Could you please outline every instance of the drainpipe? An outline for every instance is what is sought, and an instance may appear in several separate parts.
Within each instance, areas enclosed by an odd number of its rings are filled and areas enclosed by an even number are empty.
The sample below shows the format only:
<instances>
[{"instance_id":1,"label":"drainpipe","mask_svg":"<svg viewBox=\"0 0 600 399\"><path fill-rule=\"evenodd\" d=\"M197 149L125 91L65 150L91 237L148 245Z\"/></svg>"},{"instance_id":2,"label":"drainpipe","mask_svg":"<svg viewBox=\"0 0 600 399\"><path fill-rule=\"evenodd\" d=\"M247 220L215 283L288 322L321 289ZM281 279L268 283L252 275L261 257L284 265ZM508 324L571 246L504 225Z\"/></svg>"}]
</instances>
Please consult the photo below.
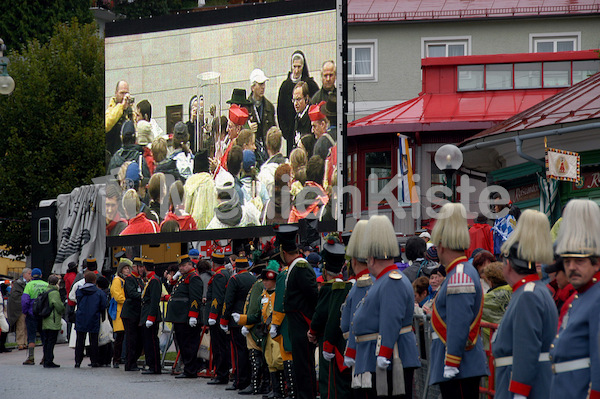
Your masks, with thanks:
<instances>
[{"instance_id":1,"label":"drainpipe","mask_svg":"<svg viewBox=\"0 0 600 399\"><path fill-rule=\"evenodd\" d=\"M514 142L515 140L517 154L522 158L540 166L545 167L545 162L526 154L522 151L522 140L521 138L517 136L518 137L514 137Z\"/></svg>"}]
</instances>

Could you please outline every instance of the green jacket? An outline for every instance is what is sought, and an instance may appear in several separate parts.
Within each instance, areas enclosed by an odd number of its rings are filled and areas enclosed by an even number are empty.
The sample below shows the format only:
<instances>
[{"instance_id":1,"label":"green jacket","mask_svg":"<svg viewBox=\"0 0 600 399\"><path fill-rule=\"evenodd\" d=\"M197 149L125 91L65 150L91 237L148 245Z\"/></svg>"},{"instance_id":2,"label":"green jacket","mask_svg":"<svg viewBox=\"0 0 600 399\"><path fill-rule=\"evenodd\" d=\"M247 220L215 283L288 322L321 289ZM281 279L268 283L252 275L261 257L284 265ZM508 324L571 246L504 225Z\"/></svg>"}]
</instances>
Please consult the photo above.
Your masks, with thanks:
<instances>
[{"instance_id":1,"label":"green jacket","mask_svg":"<svg viewBox=\"0 0 600 399\"><path fill-rule=\"evenodd\" d=\"M51 314L47 317L43 319L42 326L42 330L61 330L62 326L62 316L65 310L65 306L61 299L60 294L56 286L49 286L48 290L50 291L48 295L49 302L52 309Z\"/></svg>"}]
</instances>

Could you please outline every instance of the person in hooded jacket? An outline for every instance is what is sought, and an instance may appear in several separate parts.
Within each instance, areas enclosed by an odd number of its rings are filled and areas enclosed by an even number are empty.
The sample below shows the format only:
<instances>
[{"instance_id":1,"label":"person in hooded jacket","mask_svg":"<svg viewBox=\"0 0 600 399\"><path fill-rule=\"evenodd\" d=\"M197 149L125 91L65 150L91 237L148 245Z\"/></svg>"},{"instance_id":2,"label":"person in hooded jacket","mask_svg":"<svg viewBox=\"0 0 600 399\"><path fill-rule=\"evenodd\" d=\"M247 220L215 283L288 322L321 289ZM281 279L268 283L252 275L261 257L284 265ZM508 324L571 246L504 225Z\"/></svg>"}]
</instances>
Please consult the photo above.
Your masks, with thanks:
<instances>
[{"instance_id":1,"label":"person in hooded jacket","mask_svg":"<svg viewBox=\"0 0 600 399\"><path fill-rule=\"evenodd\" d=\"M60 280L59 276L51 275L48 280L48 289L49 291L48 298L52 311L49 316L43 319L42 324L42 329L41 333L45 336L43 347L43 368L56 368L61 366L54 363L54 355L53 351L57 340L58 334L62 327L62 315L65 311L65 307L64 303L61 299L58 287Z\"/></svg>"},{"instance_id":2,"label":"person in hooded jacket","mask_svg":"<svg viewBox=\"0 0 600 399\"><path fill-rule=\"evenodd\" d=\"M76 323L75 328L77 335L75 353L75 367L79 368L83 359L85 342L86 338L89 333L90 353L91 367L100 367L98 359L98 342L101 319L101 316L108 305L107 297L105 293L96 286L96 274L89 271L84 274L85 283L82 287L78 289L76 294L78 307L76 313Z\"/></svg>"},{"instance_id":3,"label":"person in hooded jacket","mask_svg":"<svg viewBox=\"0 0 600 399\"><path fill-rule=\"evenodd\" d=\"M287 142L287 152L289 153L293 147L294 131L294 120L296 113L292 99L293 90L296 84L301 81L305 82L308 86L310 98L320 89L312 77L309 76L309 67L304 53L298 49L292 54L291 61L291 69L286 80L280 86L277 103L277 119L283 135Z\"/></svg>"},{"instance_id":4,"label":"person in hooded jacket","mask_svg":"<svg viewBox=\"0 0 600 399\"><path fill-rule=\"evenodd\" d=\"M144 178L149 179L150 177L150 171L144 155L144 146L137 144L137 138L134 121L125 121L121 129L121 137L123 145L112 157L107 168L107 174L110 175L112 170L119 168L127 161L134 161L139 164L141 161L142 169L142 174Z\"/></svg>"}]
</instances>

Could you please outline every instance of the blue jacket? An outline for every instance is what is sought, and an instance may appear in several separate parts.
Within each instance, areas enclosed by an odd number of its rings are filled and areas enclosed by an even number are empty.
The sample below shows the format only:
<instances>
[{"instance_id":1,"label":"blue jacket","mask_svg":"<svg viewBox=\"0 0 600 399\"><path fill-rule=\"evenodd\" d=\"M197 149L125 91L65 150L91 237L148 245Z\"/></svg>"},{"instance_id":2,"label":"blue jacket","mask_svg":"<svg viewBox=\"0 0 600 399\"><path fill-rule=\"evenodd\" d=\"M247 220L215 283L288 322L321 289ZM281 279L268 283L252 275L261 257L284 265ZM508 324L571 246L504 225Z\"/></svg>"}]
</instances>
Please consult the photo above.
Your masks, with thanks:
<instances>
[{"instance_id":1,"label":"blue jacket","mask_svg":"<svg viewBox=\"0 0 600 399\"><path fill-rule=\"evenodd\" d=\"M400 357L404 368L413 368L420 367L415 335L412 329L412 323L414 307L414 291L408 278L398 270L395 264L383 270L377 277L372 286L358 305L353 319L352 332L356 338L371 334L378 334L378 338L356 343L356 355L355 374L358 375L367 372L375 373L376 369L376 356L382 356L392 360L393 347L397 344ZM401 333L402 328L407 328L408 331Z\"/></svg>"},{"instance_id":2,"label":"blue jacket","mask_svg":"<svg viewBox=\"0 0 600 399\"><path fill-rule=\"evenodd\" d=\"M77 305L75 327L75 331L84 332L98 333L100 328L101 317L106 308L108 303L106 294L94 285L90 283L86 283L76 291Z\"/></svg>"},{"instance_id":3,"label":"blue jacket","mask_svg":"<svg viewBox=\"0 0 600 399\"><path fill-rule=\"evenodd\" d=\"M487 360L479 334L479 329L483 305L483 294L478 273L464 255L454 260L446 266L447 276L440 287L433 303L432 316L432 326L439 338L432 340L431 349L431 371L429 383L432 385L449 380L442 376L445 365L459 368L459 373L453 379L460 379L488 375Z\"/></svg>"},{"instance_id":4,"label":"blue jacket","mask_svg":"<svg viewBox=\"0 0 600 399\"><path fill-rule=\"evenodd\" d=\"M494 358L499 359L505 357L513 357L512 365L502 366L496 366L496 399L512 399L514 393L520 394L532 399L545 399L549 397L550 382L552 374L550 360L539 361L540 354L547 354L553 341L558 322L558 316L554 302L547 287L541 282L536 273L524 277L513 286L513 293L509 305L497 331L495 340L492 345Z\"/></svg>"},{"instance_id":5,"label":"blue jacket","mask_svg":"<svg viewBox=\"0 0 600 399\"><path fill-rule=\"evenodd\" d=\"M352 358L355 358L356 352L356 342L351 327L353 319L353 316L359 303L363 298L373 283L373 278L368 274L368 270L364 270L366 271L357 276L356 281L349 293L341 309L341 317L340 324L341 330L347 340L347 347L345 355Z\"/></svg>"},{"instance_id":6,"label":"blue jacket","mask_svg":"<svg viewBox=\"0 0 600 399\"><path fill-rule=\"evenodd\" d=\"M511 234L516 226L516 220L513 215L507 214L505 217L499 218L495 221L492 229L493 239L494 255L497 255L501 253L501 247Z\"/></svg>"},{"instance_id":7,"label":"blue jacket","mask_svg":"<svg viewBox=\"0 0 600 399\"><path fill-rule=\"evenodd\" d=\"M590 366L586 368L553 374L552 379L549 398L553 399L574 398L600 398L600 350L599 346L600 312L598 308L600 301L600 273L599 271L587 285L578 289L570 308L562 322L560 330L550 352L552 365L555 369L560 363L590 358ZM588 397L588 391L591 387L591 392Z\"/></svg>"}]
</instances>

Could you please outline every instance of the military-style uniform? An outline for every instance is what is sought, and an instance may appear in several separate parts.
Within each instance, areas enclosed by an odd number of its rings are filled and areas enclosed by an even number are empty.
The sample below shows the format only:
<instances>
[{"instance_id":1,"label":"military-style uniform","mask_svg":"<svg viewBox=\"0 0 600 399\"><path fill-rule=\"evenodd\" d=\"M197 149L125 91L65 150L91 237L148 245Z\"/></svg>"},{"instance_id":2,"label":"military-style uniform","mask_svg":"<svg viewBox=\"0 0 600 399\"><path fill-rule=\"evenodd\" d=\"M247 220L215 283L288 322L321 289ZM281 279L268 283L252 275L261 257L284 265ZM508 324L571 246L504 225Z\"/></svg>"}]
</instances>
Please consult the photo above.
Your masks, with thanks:
<instances>
[{"instance_id":1,"label":"military-style uniform","mask_svg":"<svg viewBox=\"0 0 600 399\"><path fill-rule=\"evenodd\" d=\"M552 373L548 352L553 341L558 321L557 311L549 291L545 285L540 282L537 274L531 274L525 276L514 285L512 297L508 307L498 329L492 346L496 370L496 399L512 399L513 394L520 394L532 399L536 398L545 399L549 397L550 382Z\"/></svg>"},{"instance_id":2,"label":"military-style uniform","mask_svg":"<svg viewBox=\"0 0 600 399\"><path fill-rule=\"evenodd\" d=\"M371 388L369 396L374 397L375 392L380 396L396 396L405 394L408 398L412 397L412 376L415 368L420 366L415 336L412 330L412 324L414 305L414 292L410 281L398 270L396 265L392 264L380 272L373 284L357 307L353 317L351 329L356 341L356 361L354 374L358 384L364 388ZM385 357L393 364L386 370L377 367L377 356ZM405 383L401 384L403 377Z\"/></svg>"},{"instance_id":3,"label":"military-style uniform","mask_svg":"<svg viewBox=\"0 0 600 399\"><path fill-rule=\"evenodd\" d=\"M288 397L294 397L295 393L295 379L293 369L292 345L289 332L289 319L286 315L284 309L284 300L288 268L286 265L279 273L276 279L276 283L275 294L272 317L272 325L278 326L279 335L272 339L279 344L280 353L284 366L285 380L288 385Z\"/></svg>"},{"instance_id":4,"label":"military-style uniform","mask_svg":"<svg viewBox=\"0 0 600 399\"><path fill-rule=\"evenodd\" d=\"M146 275L147 281L142 294L142 305L141 310L140 325L142 329L145 356L146 364L150 370L157 374L161 372L161 363L159 342L158 335L159 322L162 320L159 306L162 292L162 283L156 276L154 270ZM149 329L145 325L146 321L150 321L154 323Z\"/></svg>"},{"instance_id":5,"label":"military-style uniform","mask_svg":"<svg viewBox=\"0 0 600 399\"><path fill-rule=\"evenodd\" d=\"M578 289L576 293L550 351L553 373L549 397L553 399L574 398L586 398L595 399L600 398L600 349L599 345L600 323L600 312L598 308L600 301L600 271L593 276L588 284Z\"/></svg>"},{"instance_id":6,"label":"military-style uniform","mask_svg":"<svg viewBox=\"0 0 600 399\"><path fill-rule=\"evenodd\" d=\"M253 393L259 393L259 384L264 387L268 386L269 374L265 361L263 352L267 334L264 321L262 317L263 299L265 291L262 283L262 279L258 279L253 285L248 294L244 308L244 314L240 314L240 319L238 323L240 326L244 326L248 329L249 333L246 337L246 344L248 349L251 367L251 380ZM269 296L264 297L268 300ZM273 300L274 298L274 290L273 292Z\"/></svg>"},{"instance_id":7,"label":"military-style uniform","mask_svg":"<svg viewBox=\"0 0 600 399\"><path fill-rule=\"evenodd\" d=\"M200 323L195 327L189 326L189 319L194 318L198 319L203 296L203 283L197 271L194 270L181 276L178 280L169 299L168 303L167 312L165 320L173 323L175 335L179 349L181 359L184 365L184 374L188 376L196 376L198 371L197 358L197 354L200 343Z\"/></svg>"},{"instance_id":8,"label":"military-style uniform","mask_svg":"<svg viewBox=\"0 0 600 399\"><path fill-rule=\"evenodd\" d=\"M341 308L345 300L353 285L352 282L337 281L332 284L329 302L329 316L325 327L323 339L323 351L335 354L335 358L328 362L328 393L327 397L331 399L344 399L350 397L351 393L351 384L352 374L350 369L344 365L344 353L347 341L344 337L340 327L341 312Z\"/></svg>"},{"instance_id":9,"label":"military-style uniform","mask_svg":"<svg viewBox=\"0 0 600 399\"><path fill-rule=\"evenodd\" d=\"M355 359L356 355L356 341L351 327L354 314L358 305L374 282L367 269L356 275L356 276L356 282L353 286L348 294L344 303L341 308L341 316L340 325L342 333L347 340L347 347L345 352L345 356Z\"/></svg>"},{"instance_id":10,"label":"military-style uniform","mask_svg":"<svg viewBox=\"0 0 600 399\"><path fill-rule=\"evenodd\" d=\"M301 383L296 385L298 399L312 398L316 397L315 365L314 354L315 347L308 340L307 335L318 297L318 291L315 272L308 262L299 255L289 266L285 283L286 287L283 302L283 308L289 323L289 334L292 345L293 365L295 381Z\"/></svg>"},{"instance_id":11,"label":"military-style uniform","mask_svg":"<svg viewBox=\"0 0 600 399\"><path fill-rule=\"evenodd\" d=\"M138 275L132 272L125 280L124 285L125 301L122 308L121 317L124 323L126 343L126 354L125 371L137 370L137 360L140 356L143 348L143 341L142 330L139 324L141 313L141 297L143 289L145 285L144 280Z\"/></svg>"},{"instance_id":12,"label":"military-style uniform","mask_svg":"<svg viewBox=\"0 0 600 399\"><path fill-rule=\"evenodd\" d=\"M334 280L329 280L322 284L322 285L319 289L318 300L310 325L310 333L318 339L319 365L318 390L321 397L328 397L329 365L323 356L323 337L326 325L328 320L330 308L330 301L332 286Z\"/></svg>"},{"instance_id":13,"label":"military-style uniform","mask_svg":"<svg viewBox=\"0 0 600 399\"><path fill-rule=\"evenodd\" d=\"M236 389L245 389L250 383L249 355L245 337L241 333L241 326L234 322L231 322L231 315L233 312L243 314L245 301L249 292L256 280L254 276L246 270L241 270L236 274L231 276L226 286L225 297L220 320L220 325L231 327L230 332L235 365Z\"/></svg>"},{"instance_id":14,"label":"military-style uniform","mask_svg":"<svg viewBox=\"0 0 600 399\"><path fill-rule=\"evenodd\" d=\"M456 367L460 371L452 380L464 379L468 378L474 379L473 384L477 383L479 377L489 374L486 357L479 335L480 324L483 307L483 294L478 273L465 256L461 256L446 266L447 275L434 300L432 312L432 326L435 332L431 345L430 384L444 383L451 380L444 377L444 366Z\"/></svg>"},{"instance_id":15,"label":"military-style uniform","mask_svg":"<svg viewBox=\"0 0 600 399\"><path fill-rule=\"evenodd\" d=\"M216 270L214 274L209 281L208 286L207 303L210 303L209 314L209 319L215 320L216 324L210 326L211 342L211 348L213 355L213 363L215 367L216 378L222 381L229 381L229 372L231 360L229 345L229 339L227 335L219 326L219 322L225 298L226 285L232 274L223 266Z\"/></svg>"}]
</instances>

